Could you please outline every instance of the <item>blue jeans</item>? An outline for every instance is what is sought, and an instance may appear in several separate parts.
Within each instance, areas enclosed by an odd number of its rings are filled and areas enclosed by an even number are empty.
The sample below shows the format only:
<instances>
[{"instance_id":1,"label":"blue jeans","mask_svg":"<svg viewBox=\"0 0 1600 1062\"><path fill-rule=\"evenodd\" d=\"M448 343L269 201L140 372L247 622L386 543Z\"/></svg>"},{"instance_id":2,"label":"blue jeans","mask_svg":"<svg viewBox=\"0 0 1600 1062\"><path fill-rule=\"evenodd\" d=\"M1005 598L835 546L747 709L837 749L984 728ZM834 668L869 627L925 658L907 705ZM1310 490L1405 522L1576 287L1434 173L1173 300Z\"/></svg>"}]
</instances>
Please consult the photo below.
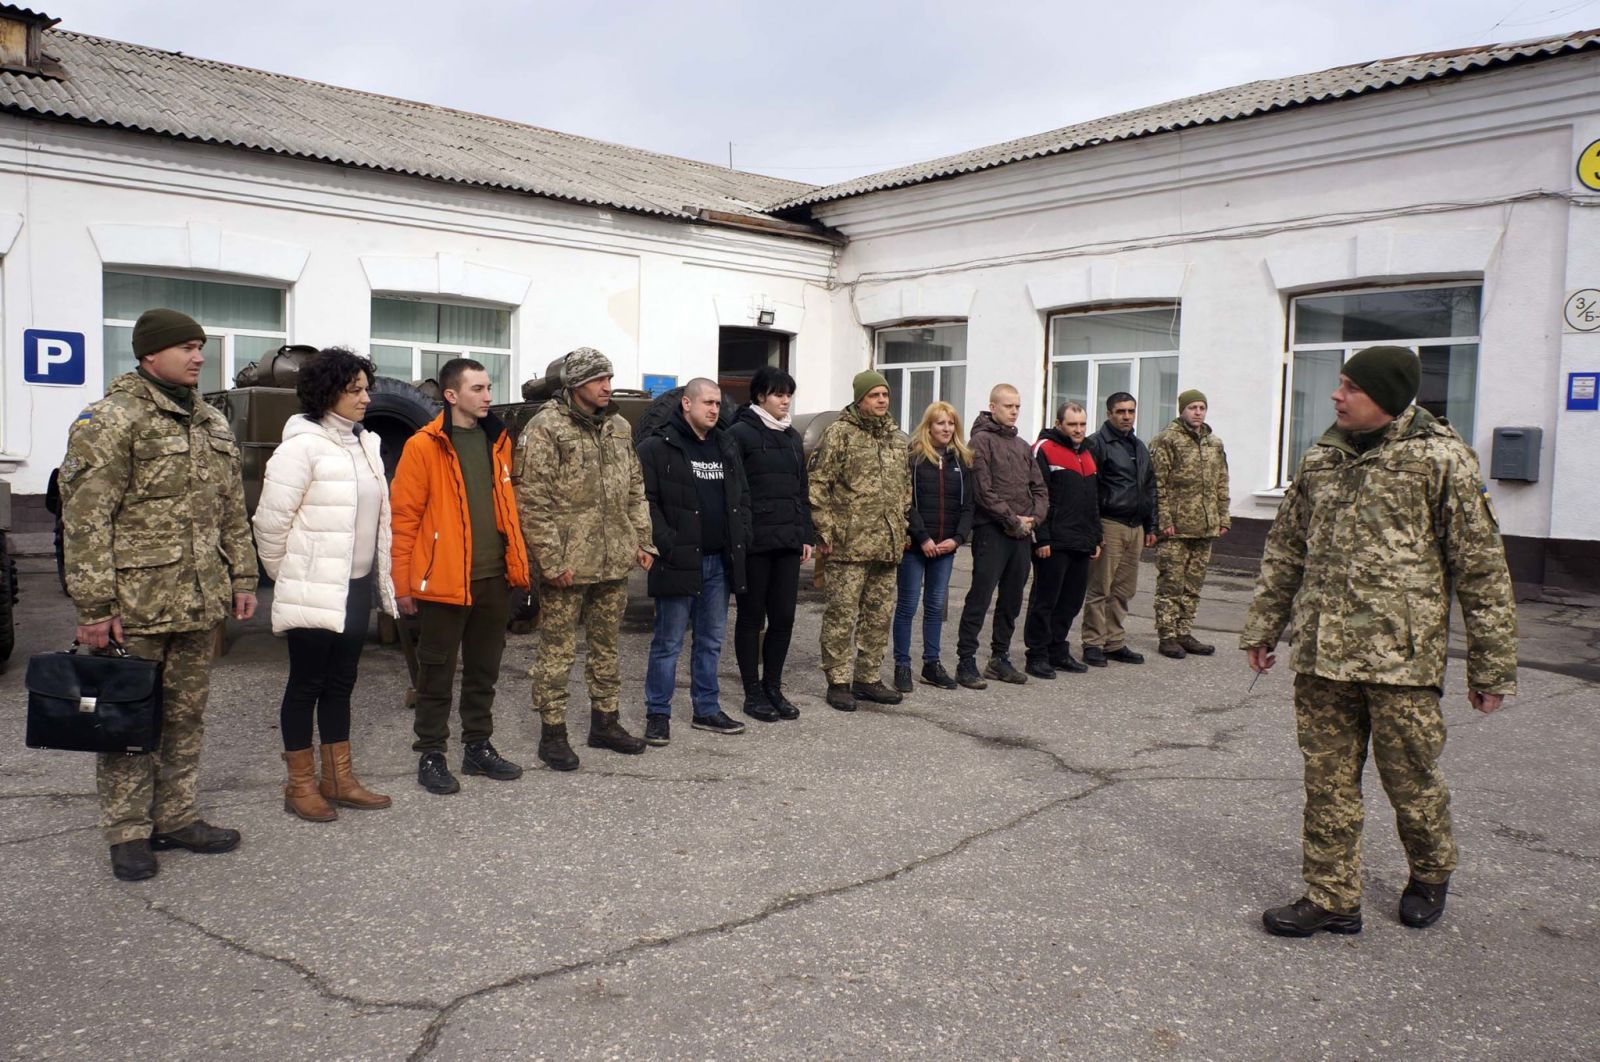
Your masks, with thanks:
<instances>
[{"instance_id":1,"label":"blue jeans","mask_svg":"<svg viewBox=\"0 0 1600 1062\"><path fill-rule=\"evenodd\" d=\"M918 598L922 597L923 615L923 661L930 662L940 660L942 626L955 555L951 553L932 558L925 557L918 547L905 552L897 573L898 596L893 627L893 651L895 666L911 666L912 622L917 610Z\"/></svg>"},{"instance_id":2,"label":"blue jeans","mask_svg":"<svg viewBox=\"0 0 1600 1062\"><path fill-rule=\"evenodd\" d=\"M692 628L691 665L691 699L694 715L702 718L720 713L718 669L729 609L729 594L722 553L702 558L702 588L698 595L660 597L656 599L654 632L649 652L645 685L646 712L670 716L678 662L686 632Z\"/></svg>"}]
</instances>

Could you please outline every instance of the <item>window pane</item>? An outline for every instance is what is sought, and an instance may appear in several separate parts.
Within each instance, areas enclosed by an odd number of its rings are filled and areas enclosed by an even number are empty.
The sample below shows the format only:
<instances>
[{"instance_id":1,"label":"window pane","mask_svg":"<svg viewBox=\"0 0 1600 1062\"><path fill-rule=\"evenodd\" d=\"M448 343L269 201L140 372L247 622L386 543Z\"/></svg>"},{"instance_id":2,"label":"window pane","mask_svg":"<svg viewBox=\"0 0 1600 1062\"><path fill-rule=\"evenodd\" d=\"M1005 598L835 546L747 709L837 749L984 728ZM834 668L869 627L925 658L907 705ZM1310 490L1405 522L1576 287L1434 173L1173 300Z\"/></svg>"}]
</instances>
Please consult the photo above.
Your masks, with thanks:
<instances>
[{"instance_id":1,"label":"window pane","mask_svg":"<svg viewBox=\"0 0 1600 1062\"><path fill-rule=\"evenodd\" d=\"M881 329L876 332L876 364L880 367L884 365L923 362L966 361L966 324L953 324L924 327Z\"/></svg>"},{"instance_id":2,"label":"window pane","mask_svg":"<svg viewBox=\"0 0 1600 1062\"><path fill-rule=\"evenodd\" d=\"M491 379L492 395L493 401L499 403L512 401L511 392L511 358L508 354L473 351L469 356L485 365Z\"/></svg>"},{"instance_id":3,"label":"window pane","mask_svg":"<svg viewBox=\"0 0 1600 1062\"><path fill-rule=\"evenodd\" d=\"M1365 344L1412 339L1478 335L1481 287L1471 286L1300 298L1295 303L1295 343L1348 343Z\"/></svg>"},{"instance_id":4,"label":"window pane","mask_svg":"<svg viewBox=\"0 0 1600 1062\"><path fill-rule=\"evenodd\" d=\"M1424 346L1419 349L1422 373L1417 403L1436 416L1445 418L1470 446L1473 439L1478 346L1474 343L1445 346Z\"/></svg>"},{"instance_id":5,"label":"window pane","mask_svg":"<svg viewBox=\"0 0 1600 1062\"><path fill-rule=\"evenodd\" d=\"M104 314L107 319L136 320L145 310L155 307L171 308L189 315L204 326L281 331L285 329L285 292L281 289L226 283L106 272L103 284Z\"/></svg>"},{"instance_id":6,"label":"window pane","mask_svg":"<svg viewBox=\"0 0 1600 1062\"><path fill-rule=\"evenodd\" d=\"M137 361L132 351L132 327L106 325L103 332L104 368L104 381L108 386L116 377L136 369Z\"/></svg>"},{"instance_id":7,"label":"window pane","mask_svg":"<svg viewBox=\"0 0 1600 1062\"><path fill-rule=\"evenodd\" d=\"M908 421L919 421L922 415L935 398L935 370L916 370L909 372Z\"/></svg>"},{"instance_id":8,"label":"window pane","mask_svg":"<svg viewBox=\"0 0 1600 1062\"><path fill-rule=\"evenodd\" d=\"M440 304L438 308L438 335L431 340L445 344L506 349L510 347L510 312L503 310Z\"/></svg>"},{"instance_id":9,"label":"window pane","mask_svg":"<svg viewBox=\"0 0 1600 1062\"><path fill-rule=\"evenodd\" d=\"M1157 357L1139 360L1139 382L1137 400L1136 434L1147 442L1177 414L1176 405L1178 390L1178 356Z\"/></svg>"},{"instance_id":10,"label":"window pane","mask_svg":"<svg viewBox=\"0 0 1600 1062\"><path fill-rule=\"evenodd\" d=\"M963 363L944 367L939 370L939 398L955 407L965 424L966 367Z\"/></svg>"},{"instance_id":11,"label":"window pane","mask_svg":"<svg viewBox=\"0 0 1600 1062\"><path fill-rule=\"evenodd\" d=\"M1085 361L1055 362L1053 369L1052 399L1047 418L1053 423L1060 406L1066 401L1074 401L1084 406L1087 411L1087 419L1092 426L1096 423L1095 414L1089 401L1088 390L1088 379L1089 363Z\"/></svg>"},{"instance_id":12,"label":"window pane","mask_svg":"<svg viewBox=\"0 0 1600 1062\"><path fill-rule=\"evenodd\" d=\"M908 418L904 376L904 370L890 368L880 370L888 385L891 399L890 414L897 414L895 418L901 427L907 427Z\"/></svg>"},{"instance_id":13,"label":"window pane","mask_svg":"<svg viewBox=\"0 0 1600 1062\"><path fill-rule=\"evenodd\" d=\"M1289 424L1288 429L1289 451L1284 480L1292 479L1305 452L1334 420L1329 396L1338 387L1344 352L1339 350L1296 352L1293 361Z\"/></svg>"},{"instance_id":14,"label":"window pane","mask_svg":"<svg viewBox=\"0 0 1600 1062\"><path fill-rule=\"evenodd\" d=\"M1090 423L1096 423L1106 418L1106 404L1109 396L1120 391L1131 393L1132 362L1102 362L1095 365L1097 378L1095 403L1089 417Z\"/></svg>"},{"instance_id":15,"label":"window pane","mask_svg":"<svg viewBox=\"0 0 1600 1062\"><path fill-rule=\"evenodd\" d=\"M1051 353L1053 357L1177 350L1180 332L1181 311L1175 306L1169 308L1111 313L1066 315L1053 318L1051 322L1052 338Z\"/></svg>"},{"instance_id":16,"label":"window pane","mask_svg":"<svg viewBox=\"0 0 1600 1062\"><path fill-rule=\"evenodd\" d=\"M421 378L426 379L438 380L441 367L450 360L461 356L459 352L453 351L425 350L421 352L420 364Z\"/></svg>"},{"instance_id":17,"label":"window pane","mask_svg":"<svg viewBox=\"0 0 1600 1062\"><path fill-rule=\"evenodd\" d=\"M438 308L436 304L393 299L373 298L371 307L372 321L371 334L373 338L415 343L439 342Z\"/></svg>"},{"instance_id":18,"label":"window pane","mask_svg":"<svg viewBox=\"0 0 1600 1062\"><path fill-rule=\"evenodd\" d=\"M408 382L413 379L413 348L408 347L371 344L369 352L369 356L374 363L379 375L392 377Z\"/></svg>"}]
</instances>

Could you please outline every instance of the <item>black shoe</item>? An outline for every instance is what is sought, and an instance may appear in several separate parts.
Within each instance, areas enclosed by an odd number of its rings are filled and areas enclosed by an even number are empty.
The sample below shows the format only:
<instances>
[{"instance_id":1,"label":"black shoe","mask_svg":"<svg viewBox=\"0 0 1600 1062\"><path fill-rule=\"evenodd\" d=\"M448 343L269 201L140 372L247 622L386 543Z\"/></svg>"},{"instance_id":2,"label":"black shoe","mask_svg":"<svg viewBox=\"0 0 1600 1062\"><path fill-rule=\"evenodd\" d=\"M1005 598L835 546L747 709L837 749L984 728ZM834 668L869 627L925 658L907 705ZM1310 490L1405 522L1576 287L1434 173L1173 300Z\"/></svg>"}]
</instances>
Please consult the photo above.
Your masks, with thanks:
<instances>
[{"instance_id":1,"label":"black shoe","mask_svg":"<svg viewBox=\"0 0 1600 1062\"><path fill-rule=\"evenodd\" d=\"M241 836L238 830L214 827L198 819L171 833L155 833L150 840L150 847L157 851L181 848L193 852L205 854L218 854L231 851L239 845Z\"/></svg>"},{"instance_id":2,"label":"black shoe","mask_svg":"<svg viewBox=\"0 0 1600 1062\"><path fill-rule=\"evenodd\" d=\"M1175 639L1161 639L1158 644L1158 652L1164 656L1175 659L1184 659L1187 653L1184 647Z\"/></svg>"},{"instance_id":3,"label":"black shoe","mask_svg":"<svg viewBox=\"0 0 1600 1062\"><path fill-rule=\"evenodd\" d=\"M1177 639L1178 644L1188 653L1196 655L1212 655L1215 651L1215 646L1210 644L1200 642L1190 634L1184 634Z\"/></svg>"},{"instance_id":4,"label":"black shoe","mask_svg":"<svg viewBox=\"0 0 1600 1062\"><path fill-rule=\"evenodd\" d=\"M1104 654L1106 660L1129 664L1142 664L1146 658L1142 655L1124 646Z\"/></svg>"},{"instance_id":5,"label":"black shoe","mask_svg":"<svg viewBox=\"0 0 1600 1062\"><path fill-rule=\"evenodd\" d=\"M541 723L541 738L537 753L538 758L551 769L564 772L576 770L580 765L579 757L571 748L565 723L556 725Z\"/></svg>"},{"instance_id":6,"label":"black shoe","mask_svg":"<svg viewBox=\"0 0 1600 1062\"><path fill-rule=\"evenodd\" d=\"M878 681L868 683L854 682L851 687L851 692L857 701L864 700L880 704L892 705L902 703L902 695Z\"/></svg>"},{"instance_id":7,"label":"black shoe","mask_svg":"<svg viewBox=\"0 0 1600 1062\"><path fill-rule=\"evenodd\" d=\"M962 687L977 690L987 689L987 684L979 674L975 660L971 658L960 658L958 662L956 681Z\"/></svg>"},{"instance_id":8,"label":"black shoe","mask_svg":"<svg viewBox=\"0 0 1600 1062\"><path fill-rule=\"evenodd\" d=\"M1006 656L997 655L990 658L984 670L984 677L1012 684L1025 684L1027 680L1025 675L1018 671Z\"/></svg>"},{"instance_id":9,"label":"black shoe","mask_svg":"<svg viewBox=\"0 0 1600 1062\"><path fill-rule=\"evenodd\" d=\"M439 752L427 752L420 757L418 767L418 783L429 792L438 795L446 795L458 792L460 788L458 781L449 770L444 755Z\"/></svg>"},{"instance_id":10,"label":"black shoe","mask_svg":"<svg viewBox=\"0 0 1600 1062\"><path fill-rule=\"evenodd\" d=\"M703 716L695 715L691 724L692 728L728 735L733 735L743 733L746 725L733 719L720 710L714 714Z\"/></svg>"},{"instance_id":11,"label":"black shoe","mask_svg":"<svg viewBox=\"0 0 1600 1062\"><path fill-rule=\"evenodd\" d=\"M901 694L907 694L913 691L913 681L912 668L908 665L896 665L894 671L894 689Z\"/></svg>"},{"instance_id":12,"label":"black shoe","mask_svg":"<svg viewBox=\"0 0 1600 1062\"><path fill-rule=\"evenodd\" d=\"M587 739L588 747L605 749L628 755L642 755L647 747L645 741L632 735L621 726L618 712L591 709L591 724Z\"/></svg>"},{"instance_id":13,"label":"black shoe","mask_svg":"<svg viewBox=\"0 0 1600 1062\"><path fill-rule=\"evenodd\" d=\"M924 663L921 674L922 682L943 689L958 689L958 683L944 668L940 661L929 661Z\"/></svg>"},{"instance_id":14,"label":"black shoe","mask_svg":"<svg viewBox=\"0 0 1600 1062\"><path fill-rule=\"evenodd\" d=\"M110 856L113 874L117 879L125 881L137 881L149 879L158 873L159 868L149 839L142 838L110 845Z\"/></svg>"},{"instance_id":15,"label":"black shoe","mask_svg":"<svg viewBox=\"0 0 1600 1062\"><path fill-rule=\"evenodd\" d=\"M664 747L670 744L670 716L663 714L648 714L647 718L644 741L649 745L657 747Z\"/></svg>"},{"instance_id":16,"label":"black shoe","mask_svg":"<svg viewBox=\"0 0 1600 1062\"><path fill-rule=\"evenodd\" d=\"M1359 910L1348 915L1327 910L1308 898L1303 897L1292 904L1267 910L1262 917L1265 929L1274 935L1290 937L1309 937L1320 930L1338 934L1355 934L1362 930L1362 922Z\"/></svg>"},{"instance_id":17,"label":"black shoe","mask_svg":"<svg viewBox=\"0 0 1600 1062\"><path fill-rule=\"evenodd\" d=\"M1025 662L1025 671L1027 675L1043 679L1052 680L1056 678L1056 671L1046 660L1030 659Z\"/></svg>"},{"instance_id":18,"label":"black shoe","mask_svg":"<svg viewBox=\"0 0 1600 1062\"><path fill-rule=\"evenodd\" d=\"M1082 659L1084 664L1091 667L1108 667L1106 655L1101 647L1091 646L1084 646Z\"/></svg>"},{"instance_id":19,"label":"black shoe","mask_svg":"<svg viewBox=\"0 0 1600 1062\"><path fill-rule=\"evenodd\" d=\"M781 685L763 679L762 688L782 720L794 720L799 718L800 710L785 698L782 692Z\"/></svg>"},{"instance_id":20,"label":"black shoe","mask_svg":"<svg viewBox=\"0 0 1600 1062\"><path fill-rule=\"evenodd\" d=\"M1449 882L1435 883L1422 882L1412 877L1402 894L1399 906L1399 916L1402 923L1410 928L1426 928L1436 922L1444 911Z\"/></svg>"},{"instance_id":21,"label":"black shoe","mask_svg":"<svg viewBox=\"0 0 1600 1062\"><path fill-rule=\"evenodd\" d=\"M857 710L856 701L849 684L829 684L826 695L826 701L829 706L839 711L852 712Z\"/></svg>"},{"instance_id":22,"label":"black shoe","mask_svg":"<svg viewBox=\"0 0 1600 1062\"><path fill-rule=\"evenodd\" d=\"M461 767L462 773L471 776L486 776L494 780L515 780L523 774L523 767L503 758L489 741L469 743L464 746Z\"/></svg>"},{"instance_id":23,"label":"black shoe","mask_svg":"<svg viewBox=\"0 0 1600 1062\"><path fill-rule=\"evenodd\" d=\"M759 721L775 722L781 717L760 683L746 685L742 710L744 714Z\"/></svg>"},{"instance_id":24,"label":"black shoe","mask_svg":"<svg viewBox=\"0 0 1600 1062\"><path fill-rule=\"evenodd\" d=\"M1050 665L1058 671L1064 671L1070 673L1085 673L1088 669L1087 665L1073 657L1069 650L1050 656Z\"/></svg>"}]
</instances>

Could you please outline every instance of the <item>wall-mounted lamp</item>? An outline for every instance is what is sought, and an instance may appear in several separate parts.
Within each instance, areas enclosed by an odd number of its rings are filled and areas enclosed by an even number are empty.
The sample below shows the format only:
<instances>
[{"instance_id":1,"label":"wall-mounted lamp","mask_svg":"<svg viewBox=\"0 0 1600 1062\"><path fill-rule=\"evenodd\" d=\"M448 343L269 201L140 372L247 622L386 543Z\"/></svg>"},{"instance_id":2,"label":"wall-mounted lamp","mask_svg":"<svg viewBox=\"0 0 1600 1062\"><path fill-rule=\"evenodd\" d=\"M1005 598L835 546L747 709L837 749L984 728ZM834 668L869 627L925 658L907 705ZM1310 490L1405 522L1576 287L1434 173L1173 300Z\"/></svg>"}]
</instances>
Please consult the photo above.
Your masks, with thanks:
<instances>
[{"instance_id":1,"label":"wall-mounted lamp","mask_svg":"<svg viewBox=\"0 0 1600 1062\"><path fill-rule=\"evenodd\" d=\"M759 309L757 316L757 324L764 327L771 326L775 323L775 310L771 309Z\"/></svg>"}]
</instances>

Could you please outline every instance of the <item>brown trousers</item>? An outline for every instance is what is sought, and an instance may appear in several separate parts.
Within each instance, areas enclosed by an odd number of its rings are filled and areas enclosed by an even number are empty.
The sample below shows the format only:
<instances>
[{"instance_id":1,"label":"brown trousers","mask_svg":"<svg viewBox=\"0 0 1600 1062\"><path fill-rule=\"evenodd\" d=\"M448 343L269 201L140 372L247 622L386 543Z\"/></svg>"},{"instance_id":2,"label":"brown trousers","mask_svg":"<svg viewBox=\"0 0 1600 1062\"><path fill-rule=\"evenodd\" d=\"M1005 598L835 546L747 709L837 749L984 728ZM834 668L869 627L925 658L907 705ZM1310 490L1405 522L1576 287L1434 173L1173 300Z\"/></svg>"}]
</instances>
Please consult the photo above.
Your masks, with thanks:
<instances>
[{"instance_id":1,"label":"brown trousers","mask_svg":"<svg viewBox=\"0 0 1600 1062\"><path fill-rule=\"evenodd\" d=\"M1138 567L1144 541L1144 530L1108 519L1103 521L1103 548L1099 558L1091 562L1082 626L1082 643L1084 647L1098 647L1108 652L1122 648L1126 643L1124 625L1129 603L1137 590Z\"/></svg>"}]
</instances>

